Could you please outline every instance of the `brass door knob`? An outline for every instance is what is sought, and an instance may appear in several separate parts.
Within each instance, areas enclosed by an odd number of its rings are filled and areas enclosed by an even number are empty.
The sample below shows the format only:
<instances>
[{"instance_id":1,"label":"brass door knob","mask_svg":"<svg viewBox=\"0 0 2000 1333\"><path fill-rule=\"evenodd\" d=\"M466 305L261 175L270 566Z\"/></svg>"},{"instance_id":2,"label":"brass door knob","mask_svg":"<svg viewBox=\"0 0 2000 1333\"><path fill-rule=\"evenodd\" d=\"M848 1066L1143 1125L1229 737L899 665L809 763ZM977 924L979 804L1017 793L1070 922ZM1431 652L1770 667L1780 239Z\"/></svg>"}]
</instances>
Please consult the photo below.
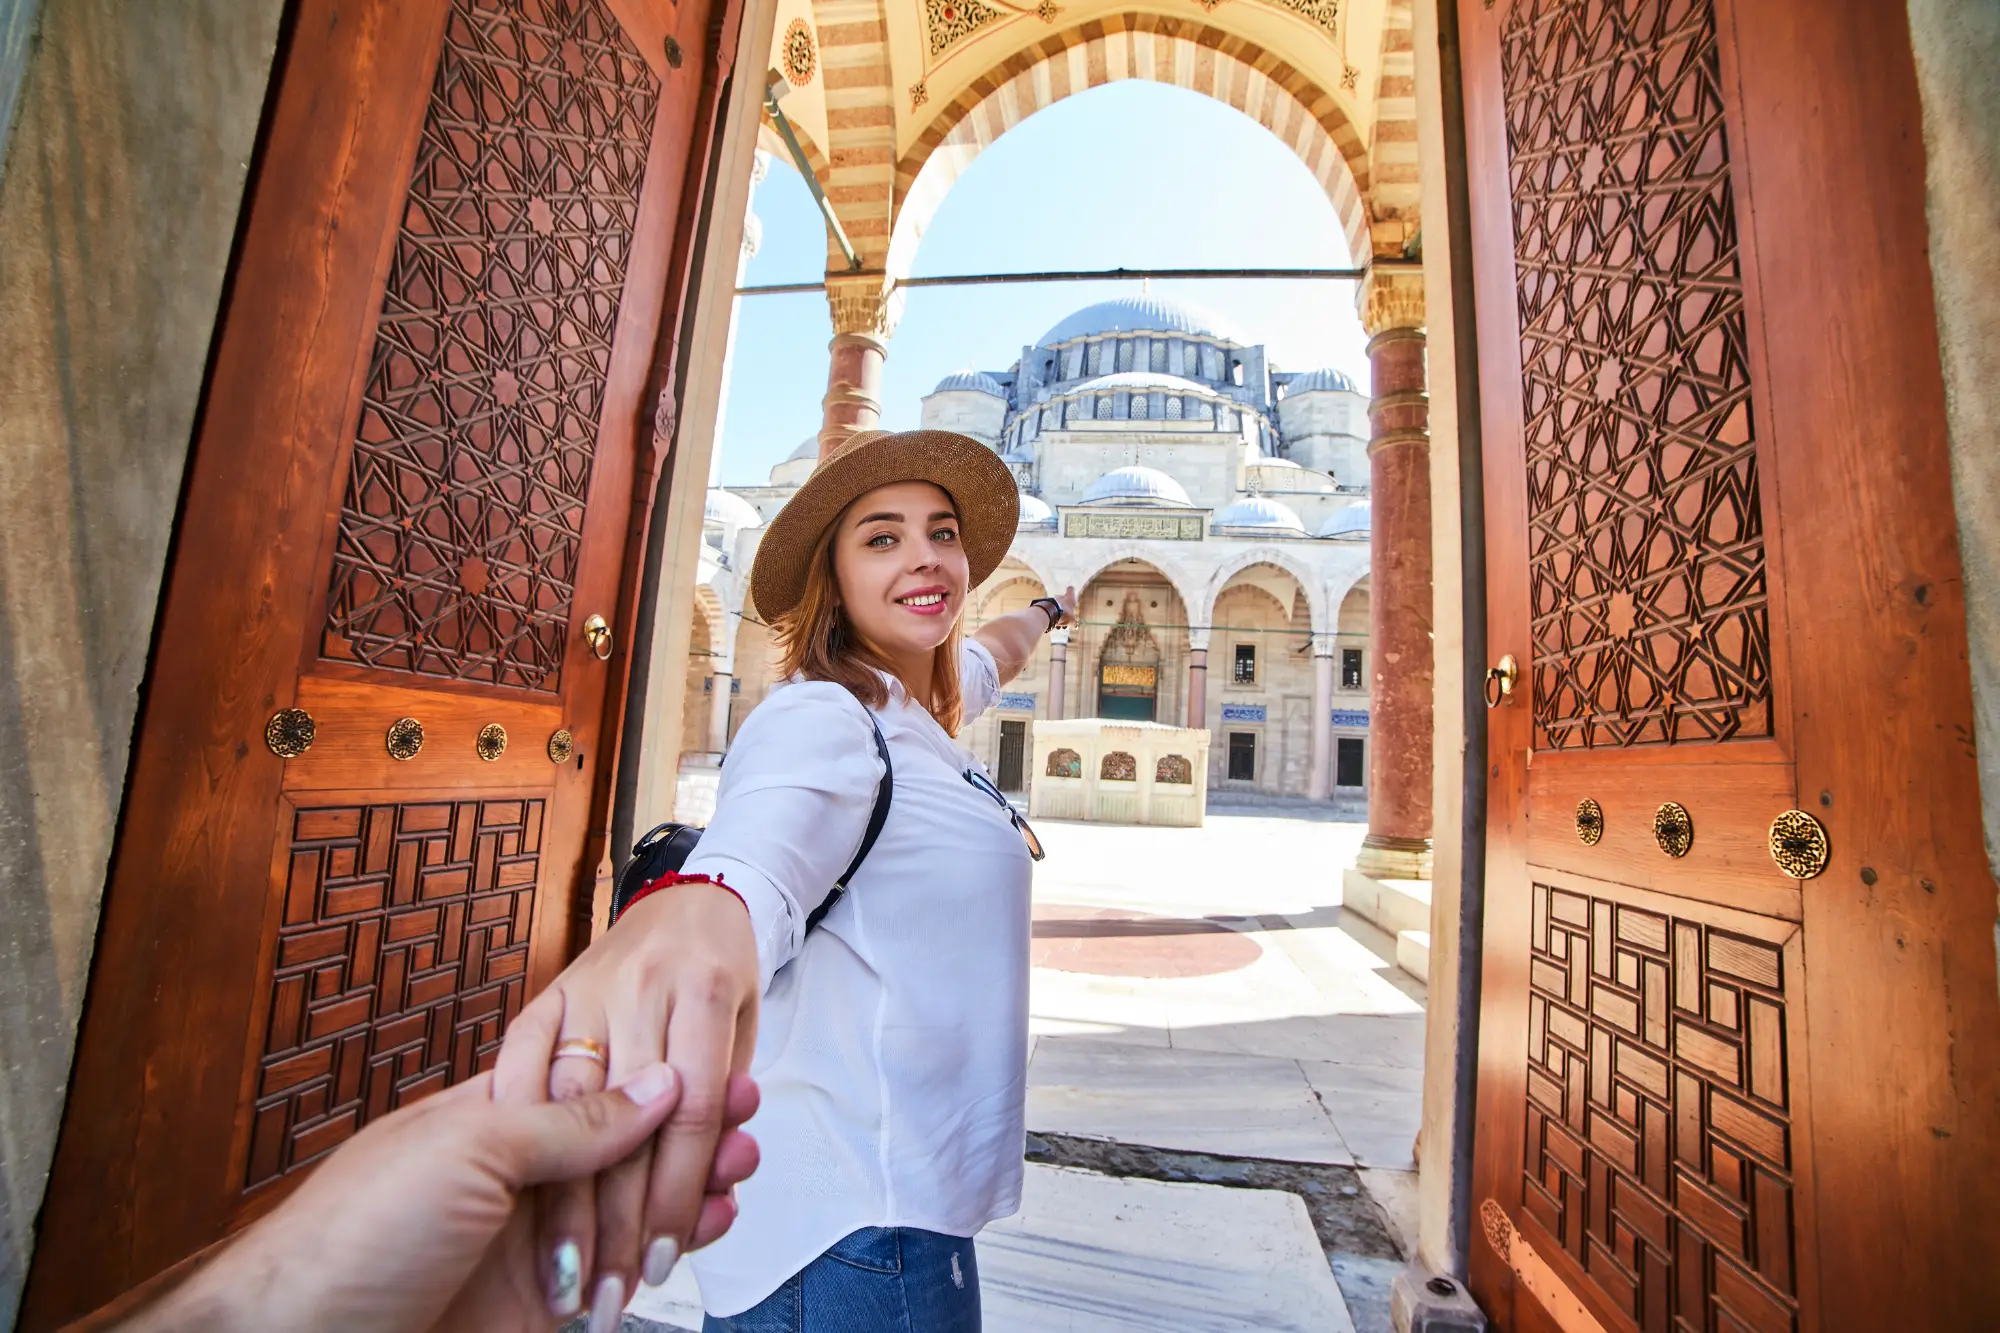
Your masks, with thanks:
<instances>
[{"instance_id":1,"label":"brass door knob","mask_svg":"<svg viewBox=\"0 0 2000 1333\"><path fill-rule=\"evenodd\" d=\"M1519 666L1516 658L1511 653L1501 656L1498 663L1488 670L1485 680L1485 691L1486 705L1490 709L1509 699L1519 676Z\"/></svg>"},{"instance_id":2,"label":"brass door knob","mask_svg":"<svg viewBox=\"0 0 2000 1333\"><path fill-rule=\"evenodd\" d=\"M583 628L584 637L599 660L608 660L613 650L613 637L609 626L602 616L593 614L585 622Z\"/></svg>"}]
</instances>

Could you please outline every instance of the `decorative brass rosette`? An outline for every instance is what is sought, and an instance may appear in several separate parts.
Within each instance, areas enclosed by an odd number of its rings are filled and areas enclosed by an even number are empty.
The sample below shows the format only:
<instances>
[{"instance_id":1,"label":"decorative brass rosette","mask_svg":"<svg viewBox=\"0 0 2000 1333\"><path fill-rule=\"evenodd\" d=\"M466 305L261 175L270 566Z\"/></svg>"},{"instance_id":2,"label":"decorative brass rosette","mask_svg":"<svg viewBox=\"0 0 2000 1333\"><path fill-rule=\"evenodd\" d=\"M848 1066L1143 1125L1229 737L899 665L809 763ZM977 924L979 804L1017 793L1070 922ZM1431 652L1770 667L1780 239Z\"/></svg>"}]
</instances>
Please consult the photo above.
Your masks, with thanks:
<instances>
[{"instance_id":1,"label":"decorative brass rosette","mask_svg":"<svg viewBox=\"0 0 2000 1333\"><path fill-rule=\"evenodd\" d=\"M1830 856L1830 844L1824 827L1815 817L1804 811L1794 809L1782 812L1774 820L1769 829L1769 844L1772 858L1786 875L1801 881L1815 877L1825 870Z\"/></svg>"},{"instance_id":2,"label":"decorative brass rosette","mask_svg":"<svg viewBox=\"0 0 2000 1333\"><path fill-rule=\"evenodd\" d=\"M414 757L422 748L425 738L424 726L417 719L404 717L391 724L387 732L385 742L388 753L395 760L406 761Z\"/></svg>"},{"instance_id":3,"label":"decorative brass rosette","mask_svg":"<svg viewBox=\"0 0 2000 1333\"><path fill-rule=\"evenodd\" d=\"M1654 833L1659 846L1668 856L1678 859L1686 856L1691 848L1694 836L1694 825L1690 814L1684 806L1672 801L1660 805L1654 817Z\"/></svg>"},{"instance_id":4,"label":"decorative brass rosette","mask_svg":"<svg viewBox=\"0 0 2000 1333\"><path fill-rule=\"evenodd\" d=\"M476 751L482 760L490 762L499 760L506 751L508 739L505 728L496 722L482 728L477 737L475 744Z\"/></svg>"},{"instance_id":5,"label":"decorative brass rosette","mask_svg":"<svg viewBox=\"0 0 2000 1333\"><path fill-rule=\"evenodd\" d=\"M266 745L274 754L287 759L301 756L313 744L316 732L315 720L304 709L287 708L274 713L267 723L264 734Z\"/></svg>"},{"instance_id":6,"label":"decorative brass rosette","mask_svg":"<svg viewBox=\"0 0 2000 1333\"><path fill-rule=\"evenodd\" d=\"M547 744L547 753L552 762L559 765L567 763L574 754L574 739L571 731L565 727L554 732L549 738Z\"/></svg>"},{"instance_id":7,"label":"decorative brass rosette","mask_svg":"<svg viewBox=\"0 0 2000 1333\"><path fill-rule=\"evenodd\" d=\"M1604 815L1600 804L1594 799L1586 798L1579 803L1576 812L1576 830L1579 841L1585 845L1596 845L1602 838L1604 831Z\"/></svg>"}]
</instances>

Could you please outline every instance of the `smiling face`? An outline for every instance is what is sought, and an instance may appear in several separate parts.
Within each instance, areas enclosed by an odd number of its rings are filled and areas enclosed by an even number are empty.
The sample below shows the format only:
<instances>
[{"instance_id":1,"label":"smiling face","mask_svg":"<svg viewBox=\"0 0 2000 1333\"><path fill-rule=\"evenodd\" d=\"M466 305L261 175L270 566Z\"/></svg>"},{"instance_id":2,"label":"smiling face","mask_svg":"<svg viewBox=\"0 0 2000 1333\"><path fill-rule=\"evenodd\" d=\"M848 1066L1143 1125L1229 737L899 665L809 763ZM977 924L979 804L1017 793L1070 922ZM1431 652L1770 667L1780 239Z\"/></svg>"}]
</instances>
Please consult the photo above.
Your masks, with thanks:
<instances>
[{"instance_id":1,"label":"smiling face","mask_svg":"<svg viewBox=\"0 0 2000 1333\"><path fill-rule=\"evenodd\" d=\"M895 661L925 658L949 637L965 604L969 574L954 505L945 491L928 482L901 482L877 488L854 501L838 521L832 543L834 571L841 605L852 628L866 641Z\"/></svg>"}]
</instances>

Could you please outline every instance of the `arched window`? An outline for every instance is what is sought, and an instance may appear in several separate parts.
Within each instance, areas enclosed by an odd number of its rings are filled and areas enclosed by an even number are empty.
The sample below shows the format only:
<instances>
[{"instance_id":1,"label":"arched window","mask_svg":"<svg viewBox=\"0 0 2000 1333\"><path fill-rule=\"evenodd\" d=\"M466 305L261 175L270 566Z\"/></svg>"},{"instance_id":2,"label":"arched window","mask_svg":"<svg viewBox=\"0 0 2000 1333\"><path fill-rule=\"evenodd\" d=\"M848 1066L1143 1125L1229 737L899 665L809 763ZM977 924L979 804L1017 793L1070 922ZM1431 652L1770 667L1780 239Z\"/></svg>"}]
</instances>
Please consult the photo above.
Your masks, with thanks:
<instances>
[{"instance_id":1,"label":"arched window","mask_svg":"<svg viewBox=\"0 0 2000 1333\"><path fill-rule=\"evenodd\" d=\"M1161 757L1156 764L1156 782L1163 784L1191 785L1193 781L1192 765L1189 758L1175 754Z\"/></svg>"},{"instance_id":2,"label":"arched window","mask_svg":"<svg viewBox=\"0 0 2000 1333\"><path fill-rule=\"evenodd\" d=\"M1136 781L1137 764L1133 755L1122 751L1114 751L1105 755L1100 766L1100 779L1106 781L1120 781L1131 782Z\"/></svg>"},{"instance_id":3,"label":"arched window","mask_svg":"<svg viewBox=\"0 0 2000 1333\"><path fill-rule=\"evenodd\" d=\"M1148 414L1148 395L1141 393L1133 393L1130 400L1130 417L1134 419L1145 419Z\"/></svg>"},{"instance_id":4,"label":"arched window","mask_svg":"<svg viewBox=\"0 0 2000 1333\"><path fill-rule=\"evenodd\" d=\"M1113 399L1111 395L1106 394L1096 397L1095 415L1096 419L1111 419L1113 412Z\"/></svg>"},{"instance_id":5,"label":"arched window","mask_svg":"<svg viewBox=\"0 0 2000 1333\"><path fill-rule=\"evenodd\" d=\"M1165 406L1165 418L1171 420L1182 419L1184 411L1182 398L1174 396L1167 398Z\"/></svg>"},{"instance_id":6,"label":"arched window","mask_svg":"<svg viewBox=\"0 0 2000 1333\"><path fill-rule=\"evenodd\" d=\"M1160 341L1156 341L1151 345L1150 362L1150 368L1156 372L1165 372L1167 368L1167 347L1165 343Z\"/></svg>"},{"instance_id":7,"label":"arched window","mask_svg":"<svg viewBox=\"0 0 2000 1333\"><path fill-rule=\"evenodd\" d=\"M1102 341L1089 344L1089 373L1094 376L1104 373L1105 353L1106 344Z\"/></svg>"},{"instance_id":8,"label":"arched window","mask_svg":"<svg viewBox=\"0 0 2000 1333\"><path fill-rule=\"evenodd\" d=\"M1122 372L1133 370L1134 345L1131 340L1119 340L1118 344L1117 359L1118 370Z\"/></svg>"},{"instance_id":9,"label":"arched window","mask_svg":"<svg viewBox=\"0 0 2000 1333\"><path fill-rule=\"evenodd\" d=\"M1080 779L1082 775L1082 762L1080 754L1074 750L1065 748L1052 751L1049 755L1046 764L1046 777Z\"/></svg>"}]
</instances>

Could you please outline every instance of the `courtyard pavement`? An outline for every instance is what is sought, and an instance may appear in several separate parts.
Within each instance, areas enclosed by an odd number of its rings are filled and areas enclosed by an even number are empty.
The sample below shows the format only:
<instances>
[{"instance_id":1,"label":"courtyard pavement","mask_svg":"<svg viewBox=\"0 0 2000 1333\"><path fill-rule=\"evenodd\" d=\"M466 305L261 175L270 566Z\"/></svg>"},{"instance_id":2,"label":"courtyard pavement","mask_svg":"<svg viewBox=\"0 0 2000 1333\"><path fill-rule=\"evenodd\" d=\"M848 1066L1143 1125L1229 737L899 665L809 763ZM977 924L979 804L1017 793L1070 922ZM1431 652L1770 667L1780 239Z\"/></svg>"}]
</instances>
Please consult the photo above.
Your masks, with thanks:
<instances>
[{"instance_id":1,"label":"courtyard pavement","mask_svg":"<svg viewBox=\"0 0 2000 1333\"><path fill-rule=\"evenodd\" d=\"M1265 802L1212 808L1205 829L1159 829L1038 822L1049 856L1036 870L1028 1116L1031 1164L1023 1213L982 1233L978 1252L989 1333L1124 1333L1128 1330L1387 1330L1387 1288L1414 1231L1414 1144L1420 1113L1424 986L1394 967L1394 940L1340 910L1341 871L1352 863L1366 827L1295 803ZM675 1328L699 1328L699 1293L679 1272L666 1288L638 1295L628 1313Z\"/></svg>"}]
</instances>

